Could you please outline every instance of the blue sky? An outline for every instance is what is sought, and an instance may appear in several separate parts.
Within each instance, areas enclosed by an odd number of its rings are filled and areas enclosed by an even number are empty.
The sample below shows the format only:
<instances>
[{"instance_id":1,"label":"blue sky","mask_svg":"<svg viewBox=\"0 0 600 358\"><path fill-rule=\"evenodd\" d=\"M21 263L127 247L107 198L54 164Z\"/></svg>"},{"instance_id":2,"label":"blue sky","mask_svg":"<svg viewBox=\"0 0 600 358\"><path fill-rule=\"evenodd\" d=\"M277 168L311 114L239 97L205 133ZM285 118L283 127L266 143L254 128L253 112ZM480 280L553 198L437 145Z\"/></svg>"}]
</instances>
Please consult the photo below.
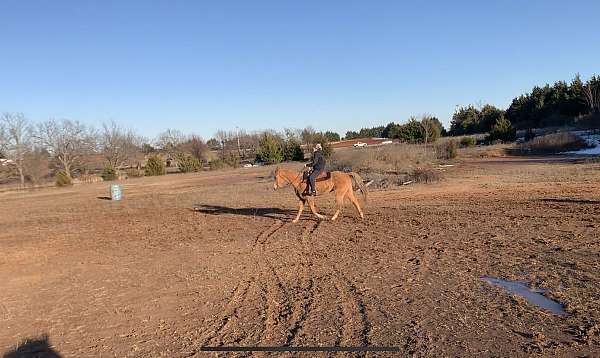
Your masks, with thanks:
<instances>
[{"instance_id":1,"label":"blue sky","mask_svg":"<svg viewBox=\"0 0 600 358\"><path fill-rule=\"evenodd\" d=\"M515 96L530 90L533 85L571 79L577 71L585 78L600 73L600 29L597 25L600 1L507 0L503 1L258 1L42 1L0 0L0 111L22 112L35 122L52 118L69 118L96 125L111 119L150 137L169 127L210 137L218 129L245 128L249 130L312 127L344 133L348 130L406 120L411 115L426 113L436 115L447 125L456 105L487 102L505 108Z\"/></svg>"}]
</instances>

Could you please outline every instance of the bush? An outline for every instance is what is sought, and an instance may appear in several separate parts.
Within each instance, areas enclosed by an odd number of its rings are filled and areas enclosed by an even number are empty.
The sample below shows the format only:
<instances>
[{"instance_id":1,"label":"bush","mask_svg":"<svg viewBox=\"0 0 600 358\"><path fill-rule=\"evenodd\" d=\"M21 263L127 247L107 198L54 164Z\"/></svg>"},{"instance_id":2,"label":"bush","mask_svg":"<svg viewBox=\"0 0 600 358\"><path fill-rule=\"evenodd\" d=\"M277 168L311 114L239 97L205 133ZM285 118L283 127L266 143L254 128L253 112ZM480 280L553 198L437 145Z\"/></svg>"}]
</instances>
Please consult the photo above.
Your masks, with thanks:
<instances>
[{"instance_id":1,"label":"bush","mask_svg":"<svg viewBox=\"0 0 600 358\"><path fill-rule=\"evenodd\" d=\"M279 163L284 160L284 156L282 146L282 141L279 137L272 133L264 132L259 142L259 146L256 152L256 159L262 161L267 164L274 164Z\"/></svg>"},{"instance_id":2,"label":"bush","mask_svg":"<svg viewBox=\"0 0 600 358\"><path fill-rule=\"evenodd\" d=\"M516 140L516 129L512 125L508 119L501 117L496 122L493 126L487 138L487 141L490 142L498 141L509 142Z\"/></svg>"},{"instance_id":3,"label":"bush","mask_svg":"<svg viewBox=\"0 0 600 358\"><path fill-rule=\"evenodd\" d=\"M460 143L461 147L472 147L476 145L476 138L473 136L466 136L461 138Z\"/></svg>"},{"instance_id":4,"label":"bush","mask_svg":"<svg viewBox=\"0 0 600 358\"><path fill-rule=\"evenodd\" d=\"M199 172L202 168L202 163L196 158L190 155L183 153L176 153L175 158L177 161L179 170L184 173L193 172Z\"/></svg>"},{"instance_id":5,"label":"bush","mask_svg":"<svg viewBox=\"0 0 600 358\"><path fill-rule=\"evenodd\" d=\"M449 140L444 143L437 146L436 148L437 158L440 159L445 159L447 160L456 158L458 153L458 145L456 141L454 140Z\"/></svg>"},{"instance_id":6,"label":"bush","mask_svg":"<svg viewBox=\"0 0 600 358\"><path fill-rule=\"evenodd\" d=\"M302 149L299 141L294 138L288 138L284 144L283 155L285 161L300 161L304 160L304 153Z\"/></svg>"},{"instance_id":7,"label":"bush","mask_svg":"<svg viewBox=\"0 0 600 358\"><path fill-rule=\"evenodd\" d=\"M24 174L28 181L34 185L38 185L42 183L43 179L49 175L49 158L48 154L42 151L38 150L34 150L33 152L26 153L24 157L23 164L23 170Z\"/></svg>"},{"instance_id":8,"label":"bush","mask_svg":"<svg viewBox=\"0 0 600 358\"><path fill-rule=\"evenodd\" d=\"M150 156L147 161L147 163L145 169L145 175L148 176L157 176L166 174L165 165L160 157L156 156Z\"/></svg>"},{"instance_id":9,"label":"bush","mask_svg":"<svg viewBox=\"0 0 600 358\"><path fill-rule=\"evenodd\" d=\"M559 152L575 151L589 147L586 141L573 133L564 132L562 133L556 133L538 137L536 137L530 141L522 144L517 147L518 151L523 153L540 154L561 153Z\"/></svg>"},{"instance_id":10,"label":"bush","mask_svg":"<svg viewBox=\"0 0 600 358\"><path fill-rule=\"evenodd\" d=\"M415 182L420 183L429 183L440 180L440 176L438 172L430 168L424 168L418 167L413 169L409 175L409 179Z\"/></svg>"},{"instance_id":11,"label":"bush","mask_svg":"<svg viewBox=\"0 0 600 358\"><path fill-rule=\"evenodd\" d=\"M211 160L209 163L210 170L216 170L223 169L225 166L225 162L221 159L213 159L215 160Z\"/></svg>"},{"instance_id":12,"label":"bush","mask_svg":"<svg viewBox=\"0 0 600 358\"><path fill-rule=\"evenodd\" d=\"M424 138L423 137L423 131L421 123L416 120L415 118L411 118L407 123L401 125L397 128L397 132L393 136L401 140L400 141L408 143L418 143L423 142Z\"/></svg>"},{"instance_id":13,"label":"bush","mask_svg":"<svg viewBox=\"0 0 600 358\"><path fill-rule=\"evenodd\" d=\"M241 160L237 152L230 152L224 159L225 164L233 168L238 168L240 165Z\"/></svg>"},{"instance_id":14,"label":"bush","mask_svg":"<svg viewBox=\"0 0 600 358\"><path fill-rule=\"evenodd\" d=\"M144 177L145 174L143 170L135 168L129 168L131 169L127 169L126 172L127 176L131 178L138 177Z\"/></svg>"},{"instance_id":15,"label":"bush","mask_svg":"<svg viewBox=\"0 0 600 358\"><path fill-rule=\"evenodd\" d=\"M71 186L72 184L72 180L64 171L60 171L56 173L55 178L55 182L57 186L62 187L67 186Z\"/></svg>"},{"instance_id":16,"label":"bush","mask_svg":"<svg viewBox=\"0 0 600 358\"><path fill-rule=\"evenodd\" d=\"M101 176L102 177L104 181L112 181L117 179L118 177L117 171L113 168L109 166L108 166L104 168L102 173Z\"/></svg>"}]
</instances>

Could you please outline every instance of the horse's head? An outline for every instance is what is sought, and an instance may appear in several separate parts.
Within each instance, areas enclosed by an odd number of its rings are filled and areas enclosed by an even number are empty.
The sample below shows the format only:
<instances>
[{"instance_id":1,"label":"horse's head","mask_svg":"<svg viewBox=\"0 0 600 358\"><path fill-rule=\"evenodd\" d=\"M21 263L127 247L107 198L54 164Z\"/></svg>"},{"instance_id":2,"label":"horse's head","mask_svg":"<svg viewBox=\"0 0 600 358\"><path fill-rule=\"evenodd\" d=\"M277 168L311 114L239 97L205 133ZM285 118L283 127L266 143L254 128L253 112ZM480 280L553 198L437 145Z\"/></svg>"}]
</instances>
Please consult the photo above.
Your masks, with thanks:
<instances>
[{"instance_id":1,"label":"horse's head","mask_svg":"<svg viewBox=\"0 0 600 358\"><path fill-rule=\"evenodd\" d=\"M278 166L275 170L274 175L274 181L273 186L274 190L275 190L284 186L288 183L287 181L282 175L281 171L279 167Z\"/></svg>"}]
</instances>

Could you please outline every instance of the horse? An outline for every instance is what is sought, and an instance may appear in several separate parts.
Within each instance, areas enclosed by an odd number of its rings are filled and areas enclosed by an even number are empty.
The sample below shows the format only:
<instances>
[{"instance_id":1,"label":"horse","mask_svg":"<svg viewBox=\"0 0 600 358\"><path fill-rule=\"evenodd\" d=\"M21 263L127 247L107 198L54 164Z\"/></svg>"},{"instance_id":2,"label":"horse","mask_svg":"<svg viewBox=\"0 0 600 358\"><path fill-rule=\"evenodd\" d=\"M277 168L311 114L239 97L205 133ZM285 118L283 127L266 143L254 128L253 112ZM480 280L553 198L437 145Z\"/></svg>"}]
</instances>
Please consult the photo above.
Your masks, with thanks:
<instances>
[{"instance_id":1,"label":"horse","mask_svg":"<svg viewBox=\"0 0 600 358\"><path fill-rule=\"evenodd\" d=\"M335 192L336 198L337 209L331 219L333 222L337 219L344 204L344 200L348 198L354 206L363 220L364 215L359 203L354 195L353 180L362 192L365 204L367 200L367 189L362 179L358 174L353 172L347 173L339 171L328 172L324 179L317 179L316 184L318 194L325 193ZM312 213L322 220L326 219L326 217L318 213L314 201L314 197L306 194L307 182L304 178L303 172L297 172L284 169L277 167L275 171L273 187L276 190L289 184L294 188L295 193L299 200L299 210L295 218L292 222L297 224L303 211L305 204L308 203Z\"/></svg>"}]
</instances>

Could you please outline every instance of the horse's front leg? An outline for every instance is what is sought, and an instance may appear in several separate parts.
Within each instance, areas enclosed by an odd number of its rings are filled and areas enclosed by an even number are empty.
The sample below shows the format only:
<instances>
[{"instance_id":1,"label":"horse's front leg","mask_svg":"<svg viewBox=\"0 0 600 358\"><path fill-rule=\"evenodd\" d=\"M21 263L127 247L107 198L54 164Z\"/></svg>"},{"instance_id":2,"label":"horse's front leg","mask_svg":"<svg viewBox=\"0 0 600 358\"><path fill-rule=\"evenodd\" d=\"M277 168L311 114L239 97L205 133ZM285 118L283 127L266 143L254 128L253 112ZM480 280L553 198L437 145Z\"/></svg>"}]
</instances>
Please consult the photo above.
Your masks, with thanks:
<instances>
[{"instance_id":1,"label":"horse's front leg","mask_svg":"<svg viewBox=\"0 0 600 358\"><path fill-rule=\"evenodd\" d=\"M299 221L299 220L302 214L304 207L304 202L302 201L300 201L299 208L296 218L291 222L296 223Z\"/></svg>"}]
</instances>

